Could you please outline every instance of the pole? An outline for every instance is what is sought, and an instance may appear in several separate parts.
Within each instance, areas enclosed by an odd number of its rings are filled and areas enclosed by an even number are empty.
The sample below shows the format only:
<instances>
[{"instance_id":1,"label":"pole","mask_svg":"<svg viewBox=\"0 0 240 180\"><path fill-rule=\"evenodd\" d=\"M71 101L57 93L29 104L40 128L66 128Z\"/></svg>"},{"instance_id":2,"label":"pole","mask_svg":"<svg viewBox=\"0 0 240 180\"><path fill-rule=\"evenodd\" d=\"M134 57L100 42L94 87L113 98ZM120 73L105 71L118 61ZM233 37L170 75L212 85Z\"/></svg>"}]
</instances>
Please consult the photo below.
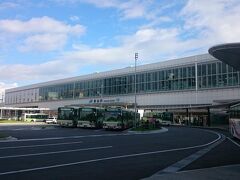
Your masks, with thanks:
<instances>
[{"instance_id":1,"label":"pole","mask_svg":"<svg viewBox=\"0 0 240 180\"><path fill-rule=\"evenodd\" d=\"M100 98L101 104L100 103L101 107L102 109L103 96L103 81L101 84L101 100Z\"/></svg>"},{"instance_id":2,"label":"pole","mask_svg":"<svg viewBox=\"0 0 240 180\"><path fill-rule=\"evenodd\" d=\"M198 96L197 98L198 94L198 73L197 66L197 62L195 62L195 105L197 105L198 101L197 103L198 99L197 101Z\"/></svg>"},{"instance_id":3,"label":"pole","mask_svg":"<svg viewBox=\"0 0 240 180\"><path fill-rule=\"evenodd\" d=\"M135 53L135 72L134 76L135 74L134 83L135 89L134 87L135 93L134 92L135 96L134 109L135 112L134 117L134 128L136 128L136 121L137 109L136 105L137 107L137 103L136 94L137 93L136 86L137 88L136 83L136 76L137 78L136 73L136 64L138 57L138 53Z\"/></svg>"}]
</instances>

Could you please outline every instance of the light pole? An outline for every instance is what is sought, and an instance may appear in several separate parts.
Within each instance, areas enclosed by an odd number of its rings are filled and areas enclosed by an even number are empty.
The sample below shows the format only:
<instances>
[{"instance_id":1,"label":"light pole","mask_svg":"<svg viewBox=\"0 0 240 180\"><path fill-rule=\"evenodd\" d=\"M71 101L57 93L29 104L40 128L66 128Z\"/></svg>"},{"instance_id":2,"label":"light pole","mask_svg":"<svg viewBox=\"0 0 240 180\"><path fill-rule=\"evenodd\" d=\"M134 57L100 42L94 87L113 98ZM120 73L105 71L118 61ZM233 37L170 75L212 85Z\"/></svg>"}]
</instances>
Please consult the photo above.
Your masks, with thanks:
<instances>
[{"instance_id":1,"label":"light pole","mask_svg":"<svg viewBox=\"0 0 240 180\"><path fill-rule=\"evenodd\" d=\"M102 109L103 103L102 105L103 101L103 83L101 83L101 87L100 91L97 91L97 95L100 96L100 100L99 103L100 101L100 106Z\"/></svg>"},{"instance_id":2,"label":"light pole","mask_svg":"<svg viewBox=\"0 0 240 180\"><path fill-rule=\"evenodd\" d=\"M103 103L102 105L103 101L103 81L101 84L101 100L100 98L101 104L101 109L103 105Z\"/></svg>"},{"instance_id":3,"label":"light pole","mask_svg":"<svg viewBox=\"0 0 240 180\"><path fill-rule=\"evenodd\" d=\"M2 104L4 101L4 94L2 92L2 98L0 99Z\"/></svg>"},{"instance_id":4,"label":"light pole","mask_svg":"<svg viewBox=\"0 0 240 180\"><path fill-rule=\"evenodd\" d=\"M134 87L135 93L134 92L135 96L134 109L135 112L134 117L134 128L136 128L136 119L137 117L136 118L137 112L137 108L136 110L137 106L136 108L137 104L136 93L137 93L136 86L137 88L136 83L136 76L137 78L136 73L136 65L138 57L138 53L135 53L135 72L134 77L135 75L134 81L134 85L135 89Z\"/></svg>"}]
</instances>

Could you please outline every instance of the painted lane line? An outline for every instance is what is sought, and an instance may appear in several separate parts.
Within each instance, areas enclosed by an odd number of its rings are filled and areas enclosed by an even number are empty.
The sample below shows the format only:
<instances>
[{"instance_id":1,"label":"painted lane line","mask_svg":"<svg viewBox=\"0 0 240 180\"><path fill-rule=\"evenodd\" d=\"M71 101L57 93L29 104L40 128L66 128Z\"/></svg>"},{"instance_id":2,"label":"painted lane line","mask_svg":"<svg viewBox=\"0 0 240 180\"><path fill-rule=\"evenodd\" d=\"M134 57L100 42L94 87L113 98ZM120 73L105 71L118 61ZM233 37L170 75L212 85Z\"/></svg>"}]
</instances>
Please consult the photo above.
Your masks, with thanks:
<instances>
[{"instance_id":1,"label":"painted lane line","mask_svg":"<svg viewBox=\"0 0 240 180\"><path fill-rule=\"evenodd\" d=\"M101 129L96 129L98 130L94 130L92 131L98 132L103 130Z\"/></svg>"},{"instance_id":2,"label":"painted lane line","mask_svg":"<svg viewBox=\"0 0 240 180\"><path fill-rule=\"evenodd\" d=\"M79 142L74 142L60 143L45 144L37 145L33 145L19 146L5 147L1 147L0 150L9 149L25 148L37 147L52 146L62 145L77 144L82 143L82 141L77 141Z\"/></svg>"},{"instance_id":3,"label":"painted lane line","mask_svg":"<svg viewBox=\"0 0 240 180\"><path fill-rule=\"evenodd\" d=\"M213 131L205 130L207 131L215 134L219 137L215 140L211 142L214 142L208 145L210 146L205 147L205 148L198 151L183 159L167 167L162 170L159 171L148 178L145 179L159 179L161 175L168 173L175 173L182 169L193 162L198 159L211 150L218 145L223 142L226 138L224 135L217 133Z\"/></svg>"},{"instance_id":4,"label":"painted lane line","mask_svg":"<svg viewBox=\"0 0 240 180\"><path fill-rule=\"evenodd\" d=\"M193 162L198 159L211 150L221 143L225 140L225 137L222 138L222 139L216 142L205 148L200 150L193 154L181 160L166 168L162 170L155 174L158 175L166 173L174 173L182 169Z\"/></svg>"},{"instance_id":5,"label":"painted lane line","mask_svg":"<svg viewBox=\"0 0 240 180\"><path fill-rule=\"evenodd\" d=\"M39 141L54 140L70 139L75 139L89 137L99 137L110 136L125 135L123 134L105 134L103 135L91 135L75 136L71 136L65 137L67 136L61 137L57 137L47 138L43 138L27 139L22 139L14 140L4 141L0 141L1 142L24 142L35 141Z\"/></svg>"},{"instance_id":6,"label":"painted lane line","mask_svg":"<svg viewBox=\"0 0 240 180\"><path fill-rule=\"evenodd\" d=\"M119 136L123 136L140 135L147 135L160 133L165 132L169 131L168 130L167 128L164 128L162 132L158 132L144 133L145 132L141 133L130 133L132 132L127 133L109 134L101 134L89 135L75 136L71 136L65 137L67 136L61 137L44 138L27 139L8 140L0 141L0 143L3 142L5 143L10 142L20 142L37 141L53 140L70 139L74 139L90 137L108 137Z\"/></svg>"},{"instance_id":7,"label":"painted lane line","mask_svg":"<svg viewBox=\"0 0 240 180\"><path fill-rule=\"evenodd\" d=\"M188 170L185 170L177 172L175 173L181 174L181 173L196 172L200 170L207 170L211 171L213 169L226 168L239 167L240 165L240 164L230 164L232 165L227 165L217 166L205 168L201 168Z\"/></svg>"},{"instance_id":8,"label":"painted lane line","mask_svg":"<svg viewBox=\"0 0 240 180\"><path fill-rule=\"evenodd\" d=\"M218 138L214 140L206 144L205 144L194 146L187 147L183 148L179 148L164 150L155 151L142 153L132 154L116 156L109 157L96 159L81 161L70 163L59 164L50 166L46 166L35 168L25 169L12 171L4 172L0 173L0 177L2 175L15 174L19 173L35 171L49 169L63 167L76 165L90 163L103 161L116 159L134 157L148 155L163 153L170 152L186 150L198 148L207 146L212 144L219 140L219 138Z\"/></svg>"},{"instance_id":9,"label":"painted lane line","mask_svg":"<svg viewBox=\"0 0 240 180\"><path fill-rule=\"evenodd\" d=\"M112 146L103 146L101 147L86 148L78 149L66 150L60 151L56 151L41 153L24 154L20 155L3 156L0 156L0 159L15 158L21 157L36 156L44 155L55 154L65 153L74 152L82 151L93 150L104 149L108 148L112 148Z\"/></svg>"},{"instance_id":10,"label":"painted lane line","mask_svg":"<svg viewBox=\"0 0 240 180\"><path fill-rule=\"evenodd\" d=\"M240 147L240 144L239 144L235 141L228 137L226 138L231 141L233 143L239 147Z\"/></svg>"}]
</instances>

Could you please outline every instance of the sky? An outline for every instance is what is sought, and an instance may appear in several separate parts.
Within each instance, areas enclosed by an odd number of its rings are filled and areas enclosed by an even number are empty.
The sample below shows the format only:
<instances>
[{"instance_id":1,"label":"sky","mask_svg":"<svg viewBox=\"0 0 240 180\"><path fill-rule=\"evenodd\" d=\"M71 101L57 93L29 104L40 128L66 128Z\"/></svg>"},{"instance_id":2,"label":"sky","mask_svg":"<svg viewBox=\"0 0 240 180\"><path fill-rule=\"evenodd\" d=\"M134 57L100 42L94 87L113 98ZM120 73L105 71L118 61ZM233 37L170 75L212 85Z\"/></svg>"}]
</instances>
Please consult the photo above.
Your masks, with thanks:
<instances>
[{"instance_id":1,"label":"sky","mask_svg":"<svg viewBox=\"0 0 240 180\"><path fill-rule=\"evenodd\" d=\"M127 0L129 1L121 0L0 0L0 96L5 89L58 79L71 77L127 67L134 65L134 54L138 51L139 57L136 65L141 65L183 57L206 53L211 46L218 44L232 42L240 42L240 0Z\"/></svg>"}]
</instances>

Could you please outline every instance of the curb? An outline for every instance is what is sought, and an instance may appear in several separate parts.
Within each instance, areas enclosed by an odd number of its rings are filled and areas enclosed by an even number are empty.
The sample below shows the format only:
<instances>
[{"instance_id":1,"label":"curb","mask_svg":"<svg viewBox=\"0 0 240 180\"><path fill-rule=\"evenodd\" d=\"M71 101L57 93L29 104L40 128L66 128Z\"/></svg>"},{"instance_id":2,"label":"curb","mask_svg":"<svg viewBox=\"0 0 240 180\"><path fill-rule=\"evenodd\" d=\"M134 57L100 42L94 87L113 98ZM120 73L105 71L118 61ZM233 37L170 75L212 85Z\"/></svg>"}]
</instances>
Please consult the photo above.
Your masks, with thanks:
<instances>
[{"instance_id":1,"label":"curb","mask_svg":"<svg viewBox=\"0 0 240 180\"><path fill-rule=\"evenodd\" d=\"M174 174L178 172L182 169L195 161L203 156L210 151L223 142L226 138L224 135L213 131L211 132L214 133L218 135L218 138L207 145L196 152L184 158L161 170L152 175L152 176L144 178L143 180L155 180L163 178L163 175L172 174Z\"/></svg>"},{"instance_id":2,"label":"curb","mask_svg":"<svg viewBox=\"0 0 240 180\"><path fill-rule=\"evenodd\" d=\"M217 127L213 127L209 126L211 127L205 126L206 127L202 126L195 126L181 125L170 125L173 127L184 127L193 128L197 128L211 130L219 130L227 132L229 132L229 130L225 128Z\"/></svg>"},{"instance_id":3,"label":"curb","mask_svg":"<svg viewBox=\"0 0 240 180\"><path fill-rule=\"evenodd\" d=\"M128 133L133 134L152 134L159 133L163 133L168 131L168 129L164 127L163 126L160 130L156 130L144 131L136 131L128 130Z\"/></svg>"},{"instance_id":4,"label":"curb","mask_svg":"<svg viewBox=\"0 0 240 180\"><path fill-rule=\"evenodd\" d=\"M0 142L6 142L18 140L17 138L10 136L4 138L0 138Z\"/></svg>"}]
</instances>

